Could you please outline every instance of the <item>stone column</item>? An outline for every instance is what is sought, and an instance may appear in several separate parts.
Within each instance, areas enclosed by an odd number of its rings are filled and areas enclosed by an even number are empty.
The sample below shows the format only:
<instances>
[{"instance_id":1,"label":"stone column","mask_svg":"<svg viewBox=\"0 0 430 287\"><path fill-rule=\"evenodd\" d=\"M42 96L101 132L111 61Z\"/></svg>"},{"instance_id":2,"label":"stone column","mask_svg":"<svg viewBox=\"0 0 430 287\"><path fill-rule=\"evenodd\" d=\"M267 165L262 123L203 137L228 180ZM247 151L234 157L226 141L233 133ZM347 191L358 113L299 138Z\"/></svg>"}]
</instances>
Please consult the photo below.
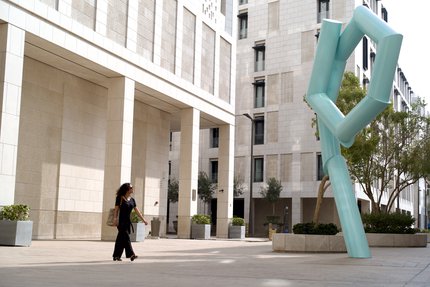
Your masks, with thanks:
<instances>
[{"instance_id":1,"label":"stone column","mask_svg":"<svg viewBox=\"0 0 430 287\"><path fill-rule=\"evenodd\" d=\"M298 223L302 223L303 206L301 196L300 198L300 194L293 194L292 199L292 205L290 210L291 214L291 226L289 226L290 233L292 233L293 227L294 225Z\"/></svg>"},{"instance_id":2,"label":"stone column","mask_svg":"<svg viewBox=\"0 0 430 287\"><path fill-rule=\"evenodd\" d=\"M106 150L104 180L103 209L102 240L110 240L115 239L116 233L116 229L105 225L109 209L114 207L116 192L120 185L126 182L130 182L131 176L133 128L134 102L135 82L125 77L121 77L111 79L108 91L108 106L107 121Z\"/></svg>"},{"instance_id":3,"label":"stone column","mask_svg":"<svg viewBox=\"0 0 430 287\"><path fill-rule=\"evenodd\" d=\"M220 138L218 160L219 164L218 173L218 183L217 206L217 217L216 236L219 238L228 238L228 227L233 216L233 187L234 165L234 127L231 125L224 125L219 127L219 140Z\"/></svg>"},{"instance_id":4,"label":"stone column","mask_svg":"<svg viewBox=\"0 0 430 287\"><path fill-rule=\"evenodd\" d=\"M182 48L183 38L183 23L184 5L183 0L178 0L177 3L177 7L176 20L177 18L176 27L176 40L175 45L176 45L175 66L175 74L179 77L181 77L182 69L182 59L183 51L182 53L183 46Z\"/></svg>"},{"instance_id":5,"label":"stone column","mask_svg":"<svg viewBox=\"0 0 430 287\"><path fill-rule=\"evenodd\" d=\"M153 56L153 63L157 65L160 65L161 61L161 36L163 32L162 33L163 5L163 0L155 0L155 15L154 22L155 20L154 27L154 35Z\"/></svg>"},{"instance_id":6,"label":"stone column","mask_svg":"<svg viewBox=\"0 0 430 287\"><path fill-rule=\"evenodd\" d=\"M96 7L96 16L95 31L100 34L104 36L106 35L107 25L107 15L108 5L107 0L97 0Z\"/></svg>"},{"instance_id":7,"label":"stone column","mask_svg":"<svg viewBox=\"0 0 430 287\"><path fill-rule=\"evenodd\" d=\"M24 58L24 50L25 32L22 30L10 24L0 24L0 182L1 189L0 206L13 204L15 196L16 171L18 144L22 83Z\"/></svg>"},{"instance_id":8,"label":"stone column","mask_svg":"<svg viewBox=\"0 0 430 287\"><path fill-rule=\"evenodd\" d=\"M302 213L303 215L302 206L303 208L301 197L302 184L301 183L301 171L300 167L301 163L301 153L293 153L292 158L292 178L298 180L293 180L292 189L292 205L289 211L291 214L291 226L289 226L290 233L294 225L298 223L302 223ZM293 146L293 148L300 150L298 146Z\"/></svg>"},{"instance_id":9,"label":"stone column","mask_svg":"<svg viewBox=\"0 0 430 287\"><path fill-rule=\"evenodd\" d=\"M137 40L138 13L139 5L138 1L129 1L128 3L127 20L127 26L126 45L127 49L132 50L130 51L136 52Z\"/></svg>"},{"instance_id":10,"label":"stone column","mask_svg":"<svg viewBox=\"0 0 430 287\"><path fill-rule=\"evenodd\" d=\"M72 0L62 0L57 2L58 4L57 10L61 13L69 17L71 17L72 13Z\"/></svg>"},{"instance_id":11,"label":"stone column","mask_svg":"<svg viewBox=\"0 0 430 287\"><path fill-rule=\"evenodd\" d=\"M178 212L178 238L190 238L191 234L191 217L197 213L197 201L198 197L197 193L198 179L198 165L199 147L200 111L193 108L189 108L181 111L181 129L179 175L179 189Z\"/></svg>"}]
</instances>

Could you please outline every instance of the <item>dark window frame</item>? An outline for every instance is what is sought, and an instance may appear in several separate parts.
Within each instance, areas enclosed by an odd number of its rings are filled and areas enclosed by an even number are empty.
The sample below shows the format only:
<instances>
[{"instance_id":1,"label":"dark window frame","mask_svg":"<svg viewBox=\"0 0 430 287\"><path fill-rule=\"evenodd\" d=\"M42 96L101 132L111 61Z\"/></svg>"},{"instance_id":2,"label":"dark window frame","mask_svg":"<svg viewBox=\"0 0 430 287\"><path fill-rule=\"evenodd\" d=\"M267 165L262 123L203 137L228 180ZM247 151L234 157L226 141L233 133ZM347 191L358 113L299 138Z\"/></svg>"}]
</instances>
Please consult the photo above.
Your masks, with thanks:
<instances>
[{"instance_id":1,"label":"dark window frame","mask_svg":"<svg viewBox=\"0 0 430 287\"><path fill-rule=\"evenodd\" d=\"M265 107L265 80L263 79L259 79L261 80L257 80L253 83L254 87L254 108L258 108ZM258 93L260 89L262 89L261 91L262 97L262 101L261 105L257 104L259 103L258 98Z\"/></svg>"},{"instance_id":2,"label":"dark window frame","mask_svg":"<svg viewBox=\"0 0 430 287\"><path fill-rule=\"evenodd\" d=\"M210 176L211 180L213 183L217 183L218 181L218 169L219 165L218 164L218 160L216 159L211 159L210 162Z\"/></svg>"},{"instance_id":3,"label":"dark window frame","mask_svg":"<svg viewBox=\"0 0 430 287\"><path fill-rule=\"evenodd\" d=\"M247 12L243 12L238 15L238 26L239 24L238 34L239 40L241 39L245 39L247 38L248 22L248 14Z\"/></svg>"},{"instance_id":4,"label":"dark window frame","mask_svg":"<svg viewBox=\"0 0 430 287\"><path fill-rule=\"evenodd\" d=\"M264 180L264 157L255 157L253 161L254 167L253 182L263 182ZM262 169L257 169L260 168Z\"/></svg>"},{"instance_id":5,"label":"dark window frame","mask_svg":"<svg viewBox=\"0 0 430 287\"><path fill-rule=\"evenodd\" d=\"M317 154L317 181L321 181L325 175L324 172L323 168L323 164L322 155L321 154Z\"/></svg>"},{"instance_id":6,"label":"dark window frame","mask_svg":"<svg viewBox=\"0 0 430 287\"><path fill-rule=\"evenodd\" d=\"M366 36L364 36L362 41L364 42L362 43L363 49L363 70L368 70L368 53L369 55L368 46L368 40Z\"/></svg>"},{"instance_id":7,"label":"dark window frame","mask_svg":"<svg viewBox=\"0 0 430 287\"><path fill-rule=\"evenodd\" d=\"M255 53L254 62L255 60L254 71L257 72L264 71L265 69L265 55L266 47L264 42L263 44L259 44L253 47L254 51L255 49Z\"/></svg>"},{"instance_id":8,"label":"dark window frame","mask_svg":"<svg viewBox=\"0 0 430 287\"><path fill-rule=\"evenodd\" d=\"M388 22L388 12L384 6L381 10L381 15L382 19L386 22Z\"/></svg>"},{"instance_id":9,"label":"dark window frame","mask_svg":"<svg viewBox=\"0 0 430 287\"><path fill-rule=\"evenodd\" d=\"M218 148L219 146L219 128L211 128L210 131L210 148Z\"/></svg>"},{"instance_id":10,"label":"dark window frame","mask_svg":"<svg viewBox=\"0 0 430 287\"><path fill-rule=\"evenodd\" d=\"M260 145L264 144L264 134L265 130L264 126L265 122L264 116L255 116L254 121L254 140L253 138L254 145Z\"/></svg>"},{"instance_id":11,"label":"dark window frame","mask_svg":"<svg viewBox=\"0 0 430 287\"><path fill-rule=\"evenodd\" d=\"M323 19L330 18L330 0L318 0L317 9L317 23L321 23Z\"/></svg>"}]
</instances>

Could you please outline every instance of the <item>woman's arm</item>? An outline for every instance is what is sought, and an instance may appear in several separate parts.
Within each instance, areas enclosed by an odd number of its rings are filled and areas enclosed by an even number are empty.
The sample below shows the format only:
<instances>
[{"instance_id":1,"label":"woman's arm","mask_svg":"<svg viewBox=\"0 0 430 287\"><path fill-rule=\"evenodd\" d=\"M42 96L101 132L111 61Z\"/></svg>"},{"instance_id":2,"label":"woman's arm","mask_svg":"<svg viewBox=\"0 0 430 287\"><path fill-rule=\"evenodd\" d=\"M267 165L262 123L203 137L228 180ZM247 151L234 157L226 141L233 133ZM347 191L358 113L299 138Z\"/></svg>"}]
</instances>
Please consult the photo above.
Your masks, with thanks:
<instances>
[{"instance_id":1,"label":"woman's arm","mask_svg":"<svg viewBox=\"0 0 430 287\"><path fill-rule=\"evenodd\" d=\"M138 208L139 207L135 207L134 209L138 216L141 218L145 225L149 224L146 222L148 221L146 221Z\"/></svg>"}]
</instances>

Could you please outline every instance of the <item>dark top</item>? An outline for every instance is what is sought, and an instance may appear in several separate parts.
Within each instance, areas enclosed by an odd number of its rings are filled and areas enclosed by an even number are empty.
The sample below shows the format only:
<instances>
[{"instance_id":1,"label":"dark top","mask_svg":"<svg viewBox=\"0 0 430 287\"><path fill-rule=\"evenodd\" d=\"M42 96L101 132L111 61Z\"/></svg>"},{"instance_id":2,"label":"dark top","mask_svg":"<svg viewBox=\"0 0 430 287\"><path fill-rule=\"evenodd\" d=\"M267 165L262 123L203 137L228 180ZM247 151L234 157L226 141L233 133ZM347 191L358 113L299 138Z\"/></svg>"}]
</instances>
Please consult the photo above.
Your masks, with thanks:
<instances>
[{"instance_id":1,"label":"dark top","mask_svg":"<svg viewBox=\"0 0 430 287\"><path fill-rule=\"evenodd\" d=\"M122 197L121 196L117 196L115 202L115 206L119 206L119 212L118 229L126 230L129 234L130 233L131 221L130 215L132 211L136 206L136 202L135 202L134 198L130 198L130 200L126 200Z\"/></svg>"}]
</instances>

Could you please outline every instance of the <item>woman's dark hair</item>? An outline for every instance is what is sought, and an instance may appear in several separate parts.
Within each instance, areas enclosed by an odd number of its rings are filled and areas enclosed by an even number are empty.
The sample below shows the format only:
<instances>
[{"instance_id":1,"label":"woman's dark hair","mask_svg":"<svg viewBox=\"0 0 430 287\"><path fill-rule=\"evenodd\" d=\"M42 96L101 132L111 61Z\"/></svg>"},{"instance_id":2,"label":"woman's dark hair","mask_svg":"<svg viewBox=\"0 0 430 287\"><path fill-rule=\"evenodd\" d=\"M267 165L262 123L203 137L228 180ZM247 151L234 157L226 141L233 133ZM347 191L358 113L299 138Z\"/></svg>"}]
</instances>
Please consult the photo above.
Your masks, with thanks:
<instances>
[{"instance_id":1,"label":"woman's dark hair","mask_svg":"<svg viewBox=\"0 0 430 287\"><path fill-rule=\"evenodd\" d=\"M125 183L120 186L120 187L117 191L116 195L119 196L124 196L132 186L130 183Z\"/></svg>"}]
</instances>

